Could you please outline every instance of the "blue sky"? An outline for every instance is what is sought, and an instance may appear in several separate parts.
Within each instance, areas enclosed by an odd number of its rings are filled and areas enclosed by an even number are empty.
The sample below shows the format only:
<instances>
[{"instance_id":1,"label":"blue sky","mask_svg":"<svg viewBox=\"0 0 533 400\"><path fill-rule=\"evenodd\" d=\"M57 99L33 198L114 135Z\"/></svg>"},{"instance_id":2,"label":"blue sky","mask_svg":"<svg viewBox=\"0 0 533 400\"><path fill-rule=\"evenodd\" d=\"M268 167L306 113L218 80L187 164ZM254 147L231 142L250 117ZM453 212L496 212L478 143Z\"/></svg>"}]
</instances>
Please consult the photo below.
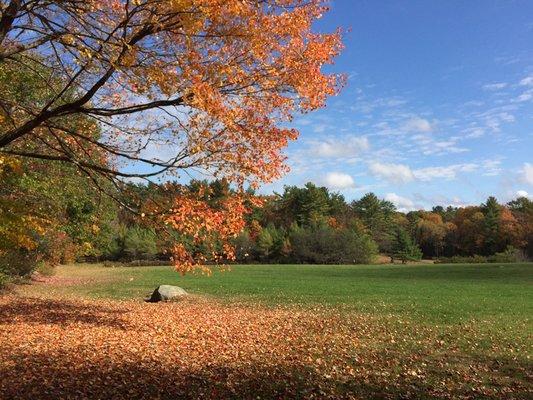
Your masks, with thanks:
<instances>
[{"instance_id":1,"label":"blue sky","mask_svg":"<svg viewBox=\"0 0 533 400\"><path fill-rule=\"evenodd\" d=\"M345 51L328 71L347 73L349 80L341 95L329 99L327 108L296 118L293 124L301 133L299 140L286 149L292 171L282 179L263 188L262 192L281 191L284 184L299 185L311 181L342 193L349 201L371 191L394 202L402 210L429 208L434 204L455 205L479 204L492 194L504 201L533 192L533 1L494 0L472 1L371 1L337 0L331 2L331 10L317 25L318 31L331 31L338 26L351 29L344 35Z\"/></svg>"}]
</instances>

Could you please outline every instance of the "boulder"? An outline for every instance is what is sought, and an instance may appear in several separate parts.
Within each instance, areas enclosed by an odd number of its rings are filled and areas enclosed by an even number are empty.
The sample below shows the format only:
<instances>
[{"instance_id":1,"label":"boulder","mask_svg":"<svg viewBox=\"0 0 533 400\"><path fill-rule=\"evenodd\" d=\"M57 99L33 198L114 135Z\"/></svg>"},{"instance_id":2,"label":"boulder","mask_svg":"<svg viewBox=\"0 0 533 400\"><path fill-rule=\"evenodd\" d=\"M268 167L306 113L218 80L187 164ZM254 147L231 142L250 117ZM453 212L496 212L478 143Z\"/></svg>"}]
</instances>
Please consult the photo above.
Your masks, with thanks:
<instances>
[{"instance_id":1,"label":"boulder","mask_svg":"<svg viewBox=\"0 0 533 400\"><path fill-rule=\"evenodd\" d=\"M188 293L183 289L181 287L169 285L161 285L157 288L156 288L149 299L146 299L147 302L152 302L167 301L177 299L188 295Z\"/></svg>"}]
</instances>

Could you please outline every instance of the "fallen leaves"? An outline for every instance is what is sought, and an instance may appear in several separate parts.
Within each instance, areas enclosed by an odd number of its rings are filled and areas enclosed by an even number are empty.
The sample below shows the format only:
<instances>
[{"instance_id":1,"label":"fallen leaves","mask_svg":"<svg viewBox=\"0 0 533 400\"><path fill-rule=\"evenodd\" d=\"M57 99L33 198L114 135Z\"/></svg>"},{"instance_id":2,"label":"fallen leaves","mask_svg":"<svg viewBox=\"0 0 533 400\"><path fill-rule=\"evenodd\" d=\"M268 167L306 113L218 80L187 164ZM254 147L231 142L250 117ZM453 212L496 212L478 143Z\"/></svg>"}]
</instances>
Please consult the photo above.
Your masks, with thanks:
<instances>
[{"instance_id":1,"label":"fallen leaves","mask_svg":"<svg viewBox=\"0 0 533 400\"><path fill-rule=\"evenodd\" d=\"M0 399L115 398L189 398L193 399L258 398L350 398L469 398L526 398L532 389L528 379L531 365L521 359L487 354L476 356L462 353L442 340L442 329L422 328L409 321L398 322L395 317L376 317L320 307L304 309L295 307L273 308L245 305L227 305L200 299L175 303L152 304L148 303L86 300L67 298L30 298L11 295L0 298Z\"/></svg>"}]
</instances>

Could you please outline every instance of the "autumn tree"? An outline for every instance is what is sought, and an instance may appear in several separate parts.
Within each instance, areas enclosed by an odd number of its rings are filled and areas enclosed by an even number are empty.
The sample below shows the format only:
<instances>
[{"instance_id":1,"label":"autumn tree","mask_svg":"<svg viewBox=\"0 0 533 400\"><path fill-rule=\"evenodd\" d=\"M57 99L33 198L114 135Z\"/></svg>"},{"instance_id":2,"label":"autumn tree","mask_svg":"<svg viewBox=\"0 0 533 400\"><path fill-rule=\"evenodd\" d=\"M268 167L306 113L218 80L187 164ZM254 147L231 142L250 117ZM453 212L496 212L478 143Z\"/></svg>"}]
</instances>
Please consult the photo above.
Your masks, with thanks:
<instances>
[{"instance_id":1,"label":"autumn tree","mask_svg":"<svg viewBox=\"0 0 533 400\"><path fill-rule=\"evenodd\" d=\"M484 240L484 215L482 212L480 207L474 206L470 206L458 209L455 217L453 223L456 227L454 234L455 243L454 244L455 252L459 254L467 254L471 255L476 254L481 254L483 250Z\"/></svg>"},{"instance_id":2,"label":"autumn tree","mask_svg":"<svg viewBox=\"0 0 533 400\"><path fill-rule=\"evenodd\" d=\"M293 129L281 127L296 112L306 112L323 106L327 97L336 93L343 81L339 76L323 74L321 68L332 61L341 49L339 32L328 34L312 33L312 24L327 10L322 0L278 0L256 1L232 0L66 0L59 2L44 0L0 0L0 69L31 71L37 63L47 67L35 84L48 96L37 101L31 96L0 98L0 154L71 164L87 176L98 189L112 195L99 181L105 179L118 189L123 189L125 180L161 181L173 177L186 177L201 173L223 177L239 189L235 197L217 202L216 209L183 188L180 196L154 203L144 211L130 203L130 211L168 226L197 242L216 234L222 241L237 234L244 227L242 215L247 211L241 194L245 183L255 185L270 181L286 171L282 149L298 135ZM201 261L178 243L174 250L175 261L183 272L207 261L217 262L234 256L232 247L227 243ZM85 116L86 126L72 126L72 116ZM95 138L87 128L98 124L102 134Z\"/></svg>"},{"instance_id":3,"label":"autumn tree","mask_svg":"<svg viewBox=\"0 0 533 400\"><path fill-rule=\"evenodd\" d=\"M415 226L415 237L425 255L432 257L434 256L439 257L442 253L445 243L445 238L447 234L447 227L444 223L440 214L436 213L422 212Z\"/></svg>"}]
</instances>

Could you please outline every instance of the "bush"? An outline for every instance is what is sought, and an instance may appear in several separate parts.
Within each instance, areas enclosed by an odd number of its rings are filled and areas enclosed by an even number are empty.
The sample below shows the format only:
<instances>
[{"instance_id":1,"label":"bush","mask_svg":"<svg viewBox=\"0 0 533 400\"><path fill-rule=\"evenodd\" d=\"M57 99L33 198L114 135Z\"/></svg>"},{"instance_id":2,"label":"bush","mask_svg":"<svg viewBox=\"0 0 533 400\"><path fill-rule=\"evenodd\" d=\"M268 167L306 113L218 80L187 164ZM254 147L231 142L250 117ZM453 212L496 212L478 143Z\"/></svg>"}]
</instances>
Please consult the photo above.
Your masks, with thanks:
<instances>
[{"instance_id":1,"label":"bush","mask_svg":"<svg viewBox=\"0 0 533 400\"><path fill-rule=\"evenodd\" d=\"M503 252L493 254L495 255L487 256L476 255L470 256L464 256L442 257L435 261L435 263L440 264L458 263L462 264L475 263L507 263L520 262L527 261L527 259L522 251L511 246L510 246Z\"/></svg>"},{"instance_id":2,"label":"bush","mask_svg":"<svg viewBox=\"0 0 533 400\"><path fill-rule=\"evenodd\" d=\"M5 288L8 284L10 280L9 281L9 276L1 272L0 273L0 291Z\"/></svg>"},{"instance_id":3,"label":"bush","mask_svg":"<svg viewBox=\"0 0 533 400\"><path fill-rule=\"evenodd\" d=\"M44 276L50 276L54 275L55 271L55 265L51 264L47 262L40 262L37 267L36 270L38 273Z\"/></svg>"},{"instance_id":4,"label":"bush","mask_svg":"<svg viewBox=\"0 0 533 400\"><path fill-rule=\"evenodd\" d=\"M12 277L28 277L38 266L42 256L36 251L19 249L21 250L11 250L0 254L0 273Z\"/></svg>"},{"instance_id":5,"label":"bush","mask_svg":"<svg viewBox=\"0 0 533 400\"><path fill-rule=\"evenodd\" d=\"M499 263L506 263L519 262L526 261L526 258L523 252L511 246L508 246L505 251L497 253L493 255L488 257L488 262Z\"/></svg>"},{"instance_id":6,"label":"bush","mask_svg":"<svg viewBox=\"0 0 533 400\"><path fill-rule=\"evenodd\" d=\"M488 261L487 257L479 255L475 255L471 256L458 256L446 257L442 257L434 261L437 264L454 264L483 263L487 263Z\"/></svg>"},{"instance_id":7,"label":"bush","mask_svg":"<svg viewBox=\"0 0 533 400\"><path fill-rule=\"evenodd\" d=\"M145 267L152 266L170 266L174 264L169 260L161 260L157 259L155 260L134 260L129 262L111 261L107 260L102 263L103 266L112 268L117 267L142 267L147 266Z\"/></svg>"},{"instance_id":8,"label":"bush","mask_svg":"<svg viewBox=\"0 0 533 400\"><path fill-rule=\"evenodd\" d=\"M237 261L244 262L249 260L253 258L255 246L255 243L250 236L249 231L245 230L238 235L234 240L233 243L235 247L235 255Z\"/></svg>"},{"instance_id":9,"label":"bush","mask_svg":"<svg viewBox=\"0 0 533 400\"><path fill-rule=\"evenodd\" d=\"M292 248L291 256L293 261L301 263L328 264L359 264L370 263L377 253L377 245L368 235L356 232L350 229L335 229L325 225L309 228L302 228L292 231L290 235L290 241Z\"/></svg>"},{"instance_id":10,"label":"bush","mask_svg":"<svg viewBox=\"0 0 533 400\"><path fill-rule=\"evenodd\" d=\"M123 251L126 257L131 260L146 259L154 259L158 253L157 244L157 240L155 232L149 229L145 229L137 226L127 229L123 242L124 246Z\"/></svg>"}]
</instances>

